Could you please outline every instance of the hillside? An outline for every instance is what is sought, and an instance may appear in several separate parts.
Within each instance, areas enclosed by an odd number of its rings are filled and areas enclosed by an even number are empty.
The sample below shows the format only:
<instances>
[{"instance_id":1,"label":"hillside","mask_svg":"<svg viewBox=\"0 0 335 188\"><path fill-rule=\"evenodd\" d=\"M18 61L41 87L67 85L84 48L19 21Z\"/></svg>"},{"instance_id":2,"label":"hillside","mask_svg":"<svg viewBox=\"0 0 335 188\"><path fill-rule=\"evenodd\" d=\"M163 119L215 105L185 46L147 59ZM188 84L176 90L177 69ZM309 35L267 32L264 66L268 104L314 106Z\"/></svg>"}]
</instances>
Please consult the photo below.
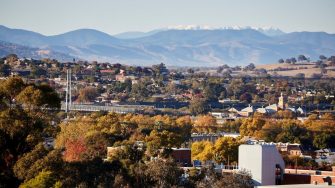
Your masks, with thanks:
<instances>
[{"instance_id":1,"label":"hillside","mask_svg":"<svg viewBox=\"0 0 335 188\"><path fill-rule=\"evenodd\" d=\"M322 69L316 67L315 64L311 63L301 64L290 64L284 63L282 64L278 63L274 63L276 64L257 65L256 68L259 69L265 69L270 75L274 75L275 74L281 76L294 77L301 73L307 78L311 78L315 74L320 74L322 73ZM324 75L326 76L324 77L330 77L334 78L335 76L335 66L330 66L325 68L326 72Z\"/></svg>"},{"instance_id":2,"label":"hillside","mask_svg":"<svg viewBox=\"0 0 335 188\"><path fill-rule=\"evenodd\" d=\"M300 54L304 54L312 59L317 59L321 54L328 56L335 54L335 35L322 32L304 32L282 33L278 30L268 30L272 32L268 34L266 30L258 30L250 28L237 29L191 30L172 29L168 30L162 30L145 33L126 33L118 35L115 37L99 31L90 29L81 29L53 36L45 36L34 32L0 26L0 40L21 45L57 52L70 56L77 57L88 60L92 60L116 62L128 64L147 65L163 62L170 66L215 66L226 64L233 66L236 65L245 65L250 63L261 64L270 64L276 62L279 58L296 56Z\"/></svg>"},{"instance_id":3,"label":"hillside","mask_svg":"<svg viewBox=\"0 0 335 188\"><path fill-rule=\"evenodd\" d=\"M36 59L48 58L53 59L57 59L61 61L70 61L74 58L66 54L61 53L46 49L42 49L29 47L11 43L0 41L0 55L1 57L5 56L9 54L16 54L20 57L24 57Z\"/></svg>"}]
</instances>

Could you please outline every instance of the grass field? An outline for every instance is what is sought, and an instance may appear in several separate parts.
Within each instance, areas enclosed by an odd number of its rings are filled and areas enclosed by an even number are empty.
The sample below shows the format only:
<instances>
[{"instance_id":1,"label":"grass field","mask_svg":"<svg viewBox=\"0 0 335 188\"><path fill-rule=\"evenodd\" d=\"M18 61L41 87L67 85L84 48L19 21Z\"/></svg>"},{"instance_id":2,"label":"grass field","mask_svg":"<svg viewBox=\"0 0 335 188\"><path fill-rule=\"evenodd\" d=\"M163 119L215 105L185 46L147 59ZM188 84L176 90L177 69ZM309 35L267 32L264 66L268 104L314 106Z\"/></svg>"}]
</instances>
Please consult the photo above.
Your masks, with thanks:
<instances>
[{"instance_id":1,"label":"grass field","mask_svg":"<svg viewBox=\"0 0 335 188\"><path fill-rule=\"evenodd\" d=\"M285 63L281 64L277 63L279 64L273 64L257 65L256 68L258 69L262 69L262 68L268 71L268 73L272 75L276 72L277 75L284 76L288 76L293 77L297 75L298 73L302 73L305 74L305 77L309 78L314 74L321 74L321 69L319 68L315 68L315 65L313 64L294 64L296 65L291 64L287 64ZM331 66L333 67L326 67L327 73L325 74L324 75L328 77L335 77L335 66ZM279 71L281 70L274 71L274 69L279 69L277 68L288 69L295 69L293 70L285 70Z\"/></svg>"}]
</instances>

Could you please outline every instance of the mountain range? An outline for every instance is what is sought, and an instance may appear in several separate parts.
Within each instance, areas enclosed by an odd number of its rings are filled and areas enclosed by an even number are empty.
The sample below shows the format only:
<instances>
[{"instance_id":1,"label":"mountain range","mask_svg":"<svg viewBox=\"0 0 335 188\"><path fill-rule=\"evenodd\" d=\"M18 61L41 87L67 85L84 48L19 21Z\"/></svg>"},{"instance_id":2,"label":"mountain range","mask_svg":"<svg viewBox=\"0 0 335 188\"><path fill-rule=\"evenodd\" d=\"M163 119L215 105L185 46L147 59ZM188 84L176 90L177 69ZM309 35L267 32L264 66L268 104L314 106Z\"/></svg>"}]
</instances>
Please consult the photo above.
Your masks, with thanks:
<instances>
[{"instance_id":1,"label":"mountain range","mask_svg":"<svg viewBox=\"0 0 335 188\"><path fill-rule=\"evenodd\" d=\"M32 57L37 58L39 54L66 61L72 60L73 57L85 60L107 61L113 63L118 63L142 65L149 65L163 62L168 65L173 66L216 66L224 64L233 65L245 65L251 63L259 64L274 63L280 58L285 58L296 57L301 54L305 55L313 59L317 59L321 54L328 56L335 54L335 34L330 34L323 32L298 32L286 33L274 28L265 29L259 28L188 28L170 28L160 29L149 32L127 32L112 36L103 32L91 29L81 29L57 35L47 36L34 32L21 29L12 29L4 26L0 26L0 45L1 53L8 51L15 53L22 57L29 57L30 53ZM24 48L25 54L20 50L14 50Z\"/></svg>"}]
</instances>

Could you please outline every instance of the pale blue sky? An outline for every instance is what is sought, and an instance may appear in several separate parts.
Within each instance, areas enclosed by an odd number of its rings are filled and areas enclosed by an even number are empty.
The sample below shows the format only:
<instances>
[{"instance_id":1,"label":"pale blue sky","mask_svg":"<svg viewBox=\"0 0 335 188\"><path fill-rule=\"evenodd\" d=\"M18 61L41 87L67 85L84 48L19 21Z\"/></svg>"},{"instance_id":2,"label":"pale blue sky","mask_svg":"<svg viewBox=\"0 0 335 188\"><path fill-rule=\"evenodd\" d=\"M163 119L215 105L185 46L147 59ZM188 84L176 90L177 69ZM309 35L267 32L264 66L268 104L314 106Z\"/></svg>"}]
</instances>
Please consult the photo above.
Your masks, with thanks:
<instances>
[{"instance_id":1,"label":"pale blue sky","mask_svg":"<svg viewBox=\"0 0 335 188\"><path fill-rule=\"evenodd\" d=\"M0 0L0 24L13 28L20 28L35 31L47 35L57 34L81 28L88 28L97 29L110 34L115 34L127 31L148 31L154 29L170 26L181 25L207 25L215 27L230 26L244 26L263 27L270 26L277 27L287 32L296 31L325 31L329 33L335 33L335 0Z\"/></svg>"}]
</instances>

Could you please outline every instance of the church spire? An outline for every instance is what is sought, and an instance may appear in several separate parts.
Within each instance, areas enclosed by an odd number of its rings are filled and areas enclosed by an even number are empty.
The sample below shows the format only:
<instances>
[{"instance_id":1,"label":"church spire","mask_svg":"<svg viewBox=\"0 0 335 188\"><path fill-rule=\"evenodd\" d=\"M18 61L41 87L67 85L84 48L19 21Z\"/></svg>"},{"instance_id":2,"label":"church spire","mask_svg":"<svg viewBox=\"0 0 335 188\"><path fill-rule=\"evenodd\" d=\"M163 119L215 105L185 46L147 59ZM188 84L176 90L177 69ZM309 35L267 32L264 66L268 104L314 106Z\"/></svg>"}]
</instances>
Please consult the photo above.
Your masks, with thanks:
<instances>
[{"instance_id":1,"label":"church spire","mask_svg":"<svg viewBox=\"0 0 335 188\"><path fill-rule=\"evenodd\" d=\"M283 92L281 92L281 96L279 97L278 106L280 109L284 110L285 108L285 102L286 104L283 94Z\"/></svg>"}]
</instances>

